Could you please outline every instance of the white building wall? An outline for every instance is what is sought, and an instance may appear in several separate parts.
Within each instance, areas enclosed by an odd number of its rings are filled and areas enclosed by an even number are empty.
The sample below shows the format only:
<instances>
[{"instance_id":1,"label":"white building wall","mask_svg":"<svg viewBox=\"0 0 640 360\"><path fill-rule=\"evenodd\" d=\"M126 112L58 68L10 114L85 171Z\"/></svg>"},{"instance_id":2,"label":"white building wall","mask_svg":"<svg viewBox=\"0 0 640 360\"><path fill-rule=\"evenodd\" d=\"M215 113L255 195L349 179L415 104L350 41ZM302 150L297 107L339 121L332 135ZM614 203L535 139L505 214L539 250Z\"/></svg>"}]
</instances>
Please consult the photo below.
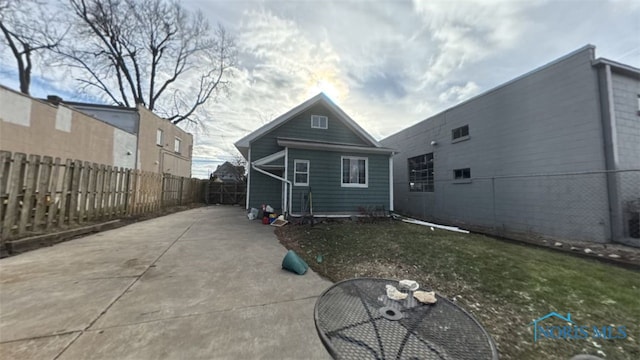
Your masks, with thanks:
<instances>
[{"instance_id":1,"label":"white building wall","mask_svg":"<svg viewBox=\"0 0 640 360\"><path fill-rule=\"evenodd\" d=\"M124 131L114 127L113 132L113 152L114 166L132 169L136 168L137 139L136 135Z\"/></svg>"}]
</instances>

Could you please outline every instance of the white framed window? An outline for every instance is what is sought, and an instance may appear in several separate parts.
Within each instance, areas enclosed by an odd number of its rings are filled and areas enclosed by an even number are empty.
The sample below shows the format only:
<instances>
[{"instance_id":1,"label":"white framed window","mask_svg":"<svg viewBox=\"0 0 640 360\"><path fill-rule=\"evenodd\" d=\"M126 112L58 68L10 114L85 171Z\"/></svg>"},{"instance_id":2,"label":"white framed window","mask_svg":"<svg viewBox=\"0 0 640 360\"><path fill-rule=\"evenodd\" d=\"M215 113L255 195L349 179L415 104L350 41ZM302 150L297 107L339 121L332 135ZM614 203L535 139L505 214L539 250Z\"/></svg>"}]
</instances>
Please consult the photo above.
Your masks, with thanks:
<instances>
[{"instance_id":1,"label":"white framed window","mask_svg":"<svg viewBox=\"0 0 640 360\"><path fill-rule=\"evenodd\" d=\"M294 186L309 186L310 163L308 160L300 160L294 159Z\"/></svg>"},{"instance_id":2,"label":"white framed window","mask_svg":"<svg viewBox=\"0 0 640 360\"><path fill-rule=\"evenodd\" d=\"M368 158L364 157L341 156L341 187L368 187Z\"/></svg>"},{"instance_id":3,"label":"white framed window","mask_svg":"<svg viewBox=\"0 0 640 360\"><path fill-rule=\"evenodd\" d=\"M328 118L327 116L315 115L311 115L311 128L324 129L328 129Z\"/></svg>"},{"instance_id":4,"label":"white framed window","mask_svg":"<svg viewBox=\"0 0 640 360\"><path fill-rule=\"evenodd\" d=\"M181 152L181 139L176 137L174 143L174 152L179 153Z\"/></svg>"},{"instance_id":5,"label":"white framed window","mask_svg":"<svg viewBox=\"0 0 640 360\"><path fill-rule=\"evenodd\" d=\"M160 146L163 146L163 130L161 129L157 129L156 144Z\"/></svg>"}]
</instances>

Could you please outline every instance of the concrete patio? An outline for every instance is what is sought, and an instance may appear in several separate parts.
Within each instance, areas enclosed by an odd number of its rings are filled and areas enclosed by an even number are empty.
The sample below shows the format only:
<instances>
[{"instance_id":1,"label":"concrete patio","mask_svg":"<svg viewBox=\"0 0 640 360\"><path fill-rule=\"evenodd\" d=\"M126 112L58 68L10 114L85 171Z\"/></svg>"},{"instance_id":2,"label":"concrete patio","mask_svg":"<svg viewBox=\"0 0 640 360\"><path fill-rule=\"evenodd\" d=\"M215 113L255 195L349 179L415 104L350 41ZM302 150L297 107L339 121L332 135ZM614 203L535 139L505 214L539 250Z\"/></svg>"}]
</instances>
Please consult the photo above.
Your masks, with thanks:
<instances>
[{"instance_id":1,"label":"concrete patio","mask_svg":"<svg viewBox=\"0 0 640 360\"><path fill-rule=\"evenodd\" d=\"M194 209L88 236L13 257L0 260L0 358L8 359L329 359L316 333L313 321L313 309L317 296L332 284L310 271L303 277L281 270L280 265L286 250L277 241L272 227L248 220L241 208L220 206Z\"/></svg>"}]
</instances>

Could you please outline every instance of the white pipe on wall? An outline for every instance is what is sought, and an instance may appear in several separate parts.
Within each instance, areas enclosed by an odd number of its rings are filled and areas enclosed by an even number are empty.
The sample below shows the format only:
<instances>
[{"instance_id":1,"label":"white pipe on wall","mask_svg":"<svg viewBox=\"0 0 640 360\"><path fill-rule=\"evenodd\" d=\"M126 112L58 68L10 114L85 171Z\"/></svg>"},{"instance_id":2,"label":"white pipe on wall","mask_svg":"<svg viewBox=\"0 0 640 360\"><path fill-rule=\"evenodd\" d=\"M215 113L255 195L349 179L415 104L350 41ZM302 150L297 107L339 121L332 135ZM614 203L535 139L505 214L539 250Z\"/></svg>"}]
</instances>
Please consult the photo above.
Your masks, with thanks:
<instances>
[{"instance_id":1,"label":"white pipe on wall","mask_svg":"<svg viewBox=\"0 0 640 360\"><path fill-rule=\"evenodd\" d=\"M286 183L288 185L289 191L289 203L291 202L292 196L292 185L291 181L270 173L259 168L253 163L251 163L251 167L256 171L268 176L276 179ZM300 216L287 211L288 207L286 203L284 204L283 205L283 212L288 214L292 216Z\"/></svg>"}]
</instances>

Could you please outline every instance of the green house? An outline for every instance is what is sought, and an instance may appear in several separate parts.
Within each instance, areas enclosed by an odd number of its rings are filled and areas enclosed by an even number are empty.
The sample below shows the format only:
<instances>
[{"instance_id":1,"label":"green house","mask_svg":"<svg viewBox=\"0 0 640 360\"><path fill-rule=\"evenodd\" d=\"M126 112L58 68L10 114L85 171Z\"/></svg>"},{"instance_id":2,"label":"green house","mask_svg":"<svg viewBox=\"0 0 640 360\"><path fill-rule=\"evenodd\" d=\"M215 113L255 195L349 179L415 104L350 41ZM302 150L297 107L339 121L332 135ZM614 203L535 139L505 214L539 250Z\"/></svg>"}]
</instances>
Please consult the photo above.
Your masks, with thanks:
<instances>
[{"instance_id":1,"label":"green house","mask_svg":"<svg viewBox=\"0 0 640 360\"><path fill-rule=\"evenodd\" d=\"M320 93L237 141L235 145L248 162L247 208L259 208L264 204L271 205L277 212L293 216L312 214L316 216L345 216L356 215L374 208L393 211L393 150L383 147L325 95Z\"/></svg>"}]
</instances>

